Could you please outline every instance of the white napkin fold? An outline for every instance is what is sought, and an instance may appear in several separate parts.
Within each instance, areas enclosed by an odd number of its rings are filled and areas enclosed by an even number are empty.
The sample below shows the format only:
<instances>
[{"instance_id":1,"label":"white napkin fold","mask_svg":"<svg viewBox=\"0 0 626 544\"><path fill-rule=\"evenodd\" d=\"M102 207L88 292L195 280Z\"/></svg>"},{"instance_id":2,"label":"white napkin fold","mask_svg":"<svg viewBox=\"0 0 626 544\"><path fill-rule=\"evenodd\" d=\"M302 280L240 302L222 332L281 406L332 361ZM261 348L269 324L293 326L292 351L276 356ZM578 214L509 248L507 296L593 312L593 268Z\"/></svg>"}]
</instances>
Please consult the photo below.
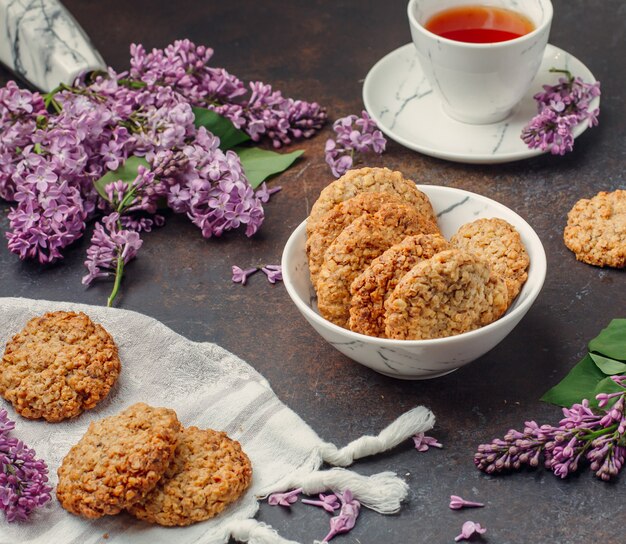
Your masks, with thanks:
<instances>
[{"instance_id":1,"label":"white napkin fold","mask_svg":"<svg viewBox=\"0 0 626 544\"><path fill-rule=\"evenodd\" d=\"M362 438L341 449L325 442L297 415L278 399L265 379L245 362L215 344L192 342L150 317L126 310L70 303L0 297L0 348L32 318L54 310L82 311L106 328L118 345L122 368L118 381L107 398L95 408L74 419L58 423L25 420L2 398L0 404L17 424L14 433L48 463L51 486L57 486L56 471L67 452L83 435L91 421L115 414L138 401L175 409L182 424L225 431L241 443L253 466L253 484L240 500L216 518L182 528L165 528L138 521L126 513L94 520L80 518L63 510L54 496L52 502L35 512L27 522L8 524L0 513L0 544L30 543L35 544L85 544L101 542L105 533L107 544L133 543L138 544L222 544L231 537L254 544L287 542L267 526L251 520L258 509L258 497L303 485L308 493L332 489L340 492L348 486L363 504L382 513L396 512L407 493L406 484L392 473L384 473L367 478L346 470L317 471L324 461L345 466L354 459L386 450L418 432L425 432L434 426L434 415L422 406L404 414L377 437Z\"/></svg>"}]
</instances>

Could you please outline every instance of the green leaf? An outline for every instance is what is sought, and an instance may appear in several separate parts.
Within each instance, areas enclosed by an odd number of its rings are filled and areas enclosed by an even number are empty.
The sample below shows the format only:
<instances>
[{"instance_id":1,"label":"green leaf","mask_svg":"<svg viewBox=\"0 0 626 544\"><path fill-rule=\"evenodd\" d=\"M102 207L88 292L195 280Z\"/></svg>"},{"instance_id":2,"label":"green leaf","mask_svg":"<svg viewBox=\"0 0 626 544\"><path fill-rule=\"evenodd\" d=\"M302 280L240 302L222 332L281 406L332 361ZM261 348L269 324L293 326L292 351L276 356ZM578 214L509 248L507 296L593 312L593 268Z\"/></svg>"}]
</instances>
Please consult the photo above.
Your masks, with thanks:
<instances>
[{"instance_id":1,"label":"green leaf","mask_svg":"<svg viewBox=\"0 0 626 544\"><path fill-rule=\"evenodd\" d=\"M225 117L220 115L214 111L205 108L197 107L192 108L195 118L194 123L197 129L202 126L212 133L220 139L220 149L225 151L235 146L250 140L249 135L235 127L231 121Z\"/></svg>"},{"instance_id":2,"label":"green leaf","mask_svg":"<svg viewBox=\"0 0 626 544\"><path fill-rule=\"evenodd\" d=\"M109 171L93 183L99 195L108 200L108 198L104 189L107 184L120 180L128 184L134 180L137 176L139 166L142 165L147 168L149 168L149 163L144 157L132 156L126 160L124 164L114 171Z\"/></svg>"},{"instance_id":3,"label":"green leaf","mask_svg":"<svg viewBox=\"0 0 626 544\"><path fill-rule=\"evenodd\" d=\"M620 361L626 362L626 319L613 319L607 327L601 331L599 335L589 342L589 351L600 354L606 357Z\"/></svg>"},{"instance_id":4,"label":"green leaf","mask_svg":"<svg viewBox=\"0 0 626 544\"><path fill-rule=\"evenodd\" d=\"M302 150L297 150L290 153L282 154L258 148L250 147L239 147L234 150L239 156L245 173L252 187L256 189L262 182L270 176L284 171L291 166L294 161L305 152Z\"/></svg>"},{"instance_id":5,"label":"green leaf","mask_svg":"<svg viewBox=\"0 0 626 544\"><path fill-rule=\"evenodd\" d=\"M596 365L604 374L609 375L613 375L622 374L626 372L626 364L607 357L602 356L595 353L590 353L589 355Z\"/></svg>"},{"instance_id":6,"label":"green leaf","mask_svg":"<svg viewBox=\"0 0 626 544\"><path fill-rule=\"evenodd\" d=\"M545 402L565 407L570 407L573 403L578 403L585 399L591 400L595 398L595 393L598 383L605 379L605 375L597 366L588 354L575 366L562 381L545 393L541 399Z\"/></svg>"}]
</instances>

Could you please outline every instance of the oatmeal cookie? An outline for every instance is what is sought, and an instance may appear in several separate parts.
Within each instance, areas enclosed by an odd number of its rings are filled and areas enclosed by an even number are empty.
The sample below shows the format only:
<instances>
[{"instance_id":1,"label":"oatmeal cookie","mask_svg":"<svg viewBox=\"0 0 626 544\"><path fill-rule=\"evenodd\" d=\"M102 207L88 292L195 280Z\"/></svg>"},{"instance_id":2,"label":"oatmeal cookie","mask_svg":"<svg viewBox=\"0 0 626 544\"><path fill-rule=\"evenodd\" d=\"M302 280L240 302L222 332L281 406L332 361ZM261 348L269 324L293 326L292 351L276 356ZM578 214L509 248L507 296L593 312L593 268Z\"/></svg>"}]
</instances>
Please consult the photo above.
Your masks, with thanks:
<instances>
[{"instance_id":1,"label":"oatmeal cookie","mask_svg":"<svg viewBox=\"0 0 626 544\"><path fill-rule=\"evenodd\" d=\"M593 265L602 267L606 266L618 268L626 268L626 190L619 189L612 192L602 191L590 199L582 199L577 202L568 214L568 221L564 231L564 243L576 256L577 260Z\"/></svg>"},{"instance_id":2,"label":"oatmeal cookie","mask_svg":"<svg viewBox=\"0 0 626 544\"><path fill-rule=\"evenodd\" d=\"M422 233L431 233L437 230L435 225L412 206L401 204L384 204L376 214L364 214L344 229L326 251L317 284L318 308L323 317L342 327L348 327L350 300L350 286L353 280L377 257L390 247L402 240L407 236Z\"/></svg>"},{"instance_id":3,"label":"oatmeal cookie","mask_svg":"<svg viewBox=\"0 0 626 544\"><path fill-rule=\"evenodd\" d=\"M429 218L436 224L436 219L430 201L424 193L418 190L414 182L404 178L400 172L390 170L386 168L371 168L367 167L349 171L341 177L330 184L322 190L319 197L312 207L310 214L307 220L307 234L310 235L323 216L337 204L353 197L362 192L383 192L390 193L402 199L404 203L412 205L422 212L424 216Z\"/></svg>"},{"instance_id":4,"label":"oatmeal cookie","mask_svg":"<svg viewBox=\"0 0 626 544\"><path fill-rule=\"evenodd\" d=\"M507 308L507 291L505 281L491 273L489 263L474 254L458 249L452 249L437 253L431 258L418 263L399 282L386 302L385 332L389 338L410 340L431 339L452 336L476 329L498 319Z\"/></svg>"},{"instance_id":5,"label":"oatmeal cookie","mask_svg":"<svg viewBox=\"0 0 626 544\"><path fill-rule=\"evenodd\" d=\"M56 311L30 320L21 332L17 334L7 343L4 355L0 363L0 394L13 405L16 411L24 417L31 419L43 418L48 421L55 422L74 417L84 411L92 408L107 395L117 379L121 367L117 348L112 338L106 330L83 313Z\"/></svg>"},{"instance_id":6,"label":"oatmeal cookie","mask_svg":"<svg viewBox=\"0 0 626 544\"><path fill-rule=\"evenodd\" d=\"M515 228L505 220L498 218L482 218L461 226L450 241L453 246L472 252L485 259L489 262L493 273L505 280L507 286L509 306L519 293L528 276L527 272L530 262L529 257L519 234Z\"/></svg>"},{"instance_id":7,"label":"oatmeal cookie","mask_svg":"<svg viewBox=\"0 0 626 544\"><path fill-rule=\"evenodd\" d=\"M437 253L450 247L449 243L439 234L419 234L412 236L408 236L401 242L391 247L373 261L351 284L351 302L349 327L353 331L372 336L385 337L385 313L384 302L394 289L400 279L418 263L431 257Z\"/></svg>"},{"instance_id":8,"label":"oatmeal cookie","mask_svg":"<svg viewBox=\"0 0 626 544\"><path fill-rule=\"evenodd\" d=\"M226 433L189 427L183 430L173 461L156 487L143 499L129 508L129 512L138 518L149 522L167 526L184 526L213 517L239 498L251 483L252 469L248 458L237 441L231 440Z\"/></svg>"},{"instance_id":9,"label":"oatmeal cookie","mask_svg":"<svg viewBox=\"0 0 626 544\"><path fill-rule=\"evenodd\" d=\"M360 193L354 197L339 203L321 217L307 238L306 246L311 282L315 288L319 272L323 263L325 251L341 232L347 226L364 213L376 213L383 204L390 203L403 204L402 199L390 193L371 192Z\"/></svg>"},{"instance_id":10,"label":"oatmeal cookie","mask_svg":"<svg viewBox=\"0 0 626 544\"><path fill-rule=\"evenodd\" d=\"M70 449L58 470L59 479L56 492L60 504L68 511L89 518L95 518L116 514L140 500L154 488L169 466L178 443L181 426L174 411L166 408L155 408L142 403L137 403L118 414L91 423L85 434L77 444Z\"/></svg>"}]
</instances>

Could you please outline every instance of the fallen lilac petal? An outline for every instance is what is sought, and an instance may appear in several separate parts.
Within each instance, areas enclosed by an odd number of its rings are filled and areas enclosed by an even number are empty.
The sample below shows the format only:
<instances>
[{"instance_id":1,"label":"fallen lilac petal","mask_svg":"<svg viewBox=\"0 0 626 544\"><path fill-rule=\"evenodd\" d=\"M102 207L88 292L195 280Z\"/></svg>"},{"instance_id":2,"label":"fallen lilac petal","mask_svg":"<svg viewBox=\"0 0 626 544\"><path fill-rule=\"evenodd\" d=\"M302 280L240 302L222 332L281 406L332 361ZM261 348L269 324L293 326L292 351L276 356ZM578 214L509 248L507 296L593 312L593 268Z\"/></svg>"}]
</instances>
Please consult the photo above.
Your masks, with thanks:
<instances>
[{"instance_id":1,"label":"fallen lilac petal","mask_svg":"<svg viewBox=\"0 0 626 544\"><path fill-rule=\"evenodd\" d=\"M486 528L481 527L481 525L472 521L466 521L462 527L461 533L455 537L455 541L467 540L475 534L483 534L486 532Z\"/></svg>"},{"instance_id":2,"label":"fallen lilac petal","mask_svg":"<svg viewBox=\"0 0 626 544\"><path fill-rule=\"evenodd\" d=\"M419 452L423 452L427 451L430 447L434 447L441 448L444 446L438 442L434 437L427 436L423 433L418 433L412 437L414 442L415 447Z\"/></svg>"},{"instance_id":3,"label":"fallen lilac petal","mask_svg":"<svg viewBox=\"0 0 626 544\"><path fill-rule=\"evenodd\" d=\"M461 496L451 495L450 500L449 507L452 509L460 509L468 507L484 507L483 503L468 501L460 497Z\"/></svg>"},{"instance_id":4,"label":"fallen lilac petal","mask_svg":"<svg viewBox=\"0 0 626 544\"><path fill-rule=\"evenodd\" d=\"M325 510L330 513L334 513L335 510L341 506L337 496L333 494L326 495L320 494L319 496L320 500L302 499L301 502L305 504L321 507Z\"/></svg>"},{"instance_id":5,"label":"fallen lilac petal","mask_svg":"<svg viewBox=\"0 0 626 544\"><path fill-rule=\"evenodd\" d=\"M352 493L349 489L346 489L343 494L339 494L337 495L342 504L340 512L338 515L330 519L330 531L323 540L322 543L326 543L336 536L337 534L349 532L355 525L360 511L360 502L354 499Z\"/></svg>"},{"instance_id":6,"label":"fallen lilac petal","mask_svg":"<svg viewBox=\"0 0 626 544\"><path fill-rule=\"evenodd\" d=\"M291 491L284 493L277 493L271 494L268 498L268 504L274 506L278 505L288 507L294 503L298 501L298 495L302 492L302 488L298 488Z\"/></svg>"},{"instance_id":7,"label":"fallen lilac petal","mask_svg":"<svg viewBox=\"0 0 626 544\"><path fill-rule=\"evenodd\" d=\"M277 281L282 281L282 269L281 265L266 265L260 269L266 274L266 275L269 282L273 284Z\"/></svg>"},{"instance_id":8,"label":"fallen lilac petal","mask_svg":"<svg viewBox=\"0 0 626 544\"><path fill-rule=\"evenodd\" d=\"M236 283L240 283L245 286L248 277L256 272L259 269L255 267L244 270L234 264L232 267L232 281Z\"/></svg>"}]
</instances>

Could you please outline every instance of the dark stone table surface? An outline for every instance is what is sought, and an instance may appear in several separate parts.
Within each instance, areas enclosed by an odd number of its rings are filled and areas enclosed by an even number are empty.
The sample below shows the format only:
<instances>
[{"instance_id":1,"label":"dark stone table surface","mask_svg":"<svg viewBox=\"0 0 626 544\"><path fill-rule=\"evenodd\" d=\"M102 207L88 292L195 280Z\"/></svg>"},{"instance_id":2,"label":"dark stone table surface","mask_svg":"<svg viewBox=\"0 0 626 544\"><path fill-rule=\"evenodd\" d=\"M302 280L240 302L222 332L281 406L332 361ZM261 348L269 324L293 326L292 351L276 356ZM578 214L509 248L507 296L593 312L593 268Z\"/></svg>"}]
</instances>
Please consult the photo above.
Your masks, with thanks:
<instances>
[{"instance_id":1,"label":"dark stone table surface","mask_svg":"<svg viewBox=\"0 0 626 544\"><path fill-rule=\"evenodd\" d=\"M543 470L489 478L473 468L475 446L529 420L556 423L560 411L538 399L583 356L587 342L614 317L626 317L626 277L623 271L597 268L577 262L561 241L567 212L577 199L626 186L626 3L621 0L554 0L555 18L549 42L576 55L602 82L602 109L599 126L584 133L576 142L575 151L563 157L546 156L504 165L463 165L430 158L390 142L386 153L369 164L398 169L421 183L459 187L493 198L521 214L538 232L547 252L548 272L542 293L520 325L497 347L477 361L445 377L427 381L401 381L382 376L347 359L324 342L301 317L281 284L272 286L259 274L244 287L230 282L230 266L279 262L288 235L305 217L321 189L333 179L322 154L330 129L294 147L306 150L302 160L270 184L284 187L266 206L266 220L260 232L250 240L239 232L206 241L184 216L168 216L168 225L146 236L139 258L130 265L117 306L148 314L193 340L215 342L246 360L267 378L277 394L325 439L340 444L378 430L415 405L424 404L433 410L438 420L433 433L446 447L418 454L408 442L389 453L356 463L355 470L367 474L391 469L407 479L411 494L399 515L384 516L365 510L353 531L335 541L362 543L401 542L450 543L468 518L489 528L483 540L493 543L625 543L625 476L607 485L587 471L563 481ZM162 47L181 37L215 48L214 62L245 80L262 79L291 96L325 104L331 120L362 110L361 83L371 66L385 54L410 41L405 1L292 0L287 2L120 0L101 2L66 0L65 4L83 26L108 63L120 71L128 65L130 42L141 42L148 48ZM105 282L86 288L80 283L87 244L84 239L69 250L64 261L48 268L19 260L0 243L0 295L104 304L111 286ZM298 503L290 512L263 504L257 517L288 537L305 543L324 537L329 520L317 510ZM481 500L488 506L478 511L452 511L447 507L450 493ZM0 203L0 230L6 231L8 203ZM0 71L1 85L12 76Z\"/></svg>"}]
</instances>

